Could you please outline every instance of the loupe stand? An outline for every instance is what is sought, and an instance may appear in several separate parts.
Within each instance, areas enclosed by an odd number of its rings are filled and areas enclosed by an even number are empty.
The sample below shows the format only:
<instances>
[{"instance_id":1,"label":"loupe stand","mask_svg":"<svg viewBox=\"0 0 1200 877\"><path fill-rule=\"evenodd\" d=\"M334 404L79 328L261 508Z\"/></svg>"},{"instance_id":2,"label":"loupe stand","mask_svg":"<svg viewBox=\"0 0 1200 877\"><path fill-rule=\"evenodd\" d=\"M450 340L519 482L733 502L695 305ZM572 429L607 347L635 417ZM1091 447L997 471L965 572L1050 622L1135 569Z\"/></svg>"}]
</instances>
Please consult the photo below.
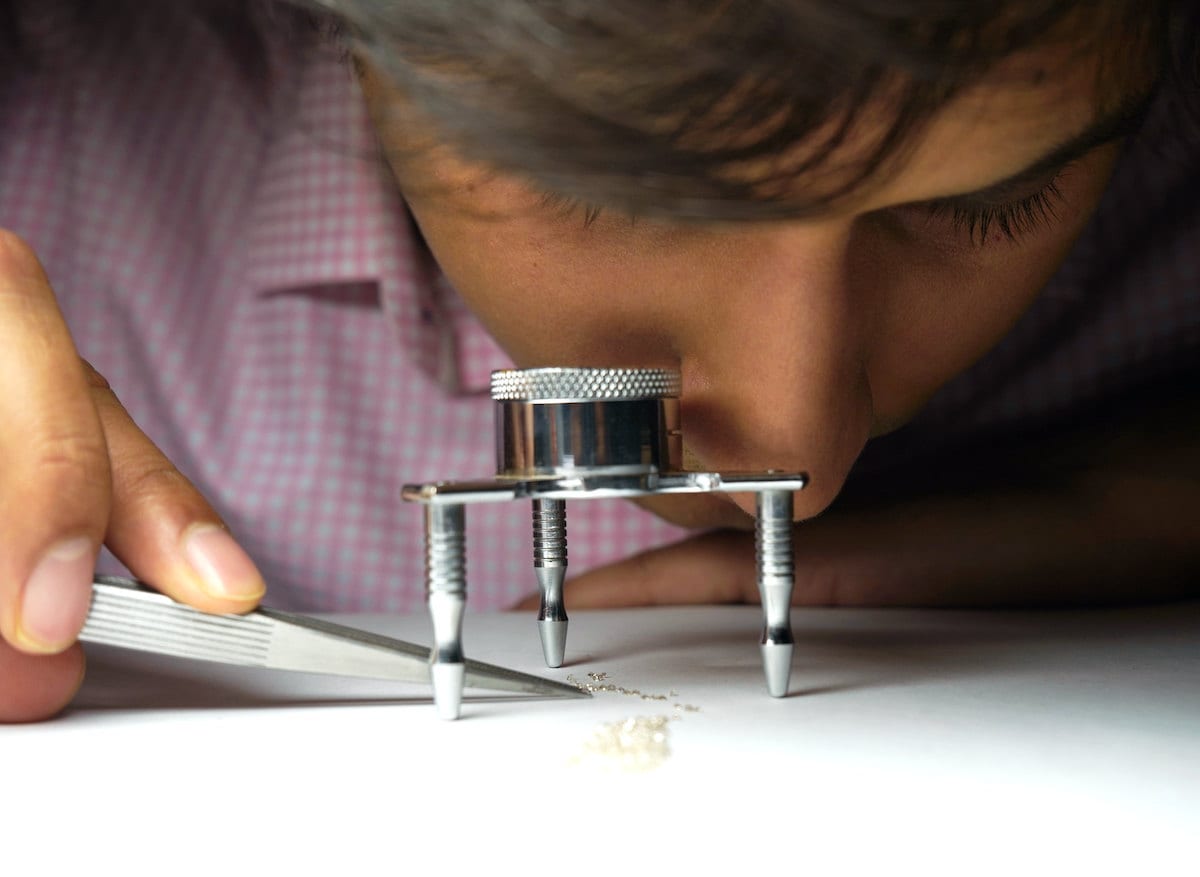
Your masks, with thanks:
<instances>
[{"instance_id":1,"label":"loupe stand","mask_svg":"<svg viewBox=\"0 0 1200 877\"><path fill-rule=\"evenodd\" d=\"M546 665L556 667L563 664L568 620L562 593L567 564L567 501L671 494L756 493L756 572L765 619L761 644L768 693L779 698L787 693L793 645L789 613L794 577L792 542L793 493L806 486L805 474L680 472L681 445L678 424L679 374L653 369L534 369L494 372L491 391L497 407L497 475L494 479L405 485L403 499L425 505L427 599L435 636L431 656L431 676L437 709L444 718L459 717L463 686L462 622L466 599L465 550L467 505L528 499L532 506L534 568L542 598L538 619Z\"/></svg>"}]
</instances>

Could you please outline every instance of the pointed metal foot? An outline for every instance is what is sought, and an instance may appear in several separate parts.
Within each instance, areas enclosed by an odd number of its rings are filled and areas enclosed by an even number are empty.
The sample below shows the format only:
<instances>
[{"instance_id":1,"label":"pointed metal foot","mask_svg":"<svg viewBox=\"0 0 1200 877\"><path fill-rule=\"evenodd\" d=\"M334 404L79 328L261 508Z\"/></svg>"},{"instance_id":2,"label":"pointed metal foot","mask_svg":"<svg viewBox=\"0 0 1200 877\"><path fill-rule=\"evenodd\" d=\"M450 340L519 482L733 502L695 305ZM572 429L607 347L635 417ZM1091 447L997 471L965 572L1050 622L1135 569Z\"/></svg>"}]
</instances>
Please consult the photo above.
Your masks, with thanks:
<instances>
[{"instance_id":1,"label":"pointed metal foot","mask_svg":"<svg viewBox=\"0 0 1200 877\"><path fill-rule=\"evenodd\" d=\"M440 716L445 719L457 719L460 715L465 673L462 643L462 623L466 599L465 562L465 514L462 506L443 506L431 505L426 507L426 563L427 603L433 628L434 642L430 655L430 671L435 703Z\"/></svg>"},{"instance_id":2,"label":"pointed metal foot","mask_svg":"<svg viewBox=\"0 0 1200 877\"><path fill-rule=\"evenodd\" d=\"M772 491L759 492L756 504L756 543L758 583L765 621L761 642L761 651L768 692L773 698L787 695L793 650L793 639L790 624L790 605L794 584L793 525L793 497L788 491Z\"/></svg>"},{"instance_id":3,"label":"pointed metal foot","mask_svg":"<svg viewBox=\"0 0 1200 877\"><path fill-rule=\"evenodd\" d=\"M461 663L436 663L431 665L431 679L435 704L439 717L448 720L458 719L460 715L465 677L465 665Z\"/></svg>"},{"instance_id":4,"label":"pointed metal foot","mask_svg":"<svg viewBox=\"0 0 1200 877\"><path fill-rule=\"evenodd\" d=\"M568 620L547 620L539 619L538 624L546 667L556 668L561 667L564 661L566 640L568 625Z\"/></svg>"},{"instance_id":5,"label":"pointed metal foot","mask_svg":"<svg viewBox=\"0 0 1200 877\"><path fill-rule=\"evenodd\" d=\"M785 697L788 691L793 651L793 643L762 643L761 648L763 665L768 692L773 697Z\"/></svg>"}]
</instances>

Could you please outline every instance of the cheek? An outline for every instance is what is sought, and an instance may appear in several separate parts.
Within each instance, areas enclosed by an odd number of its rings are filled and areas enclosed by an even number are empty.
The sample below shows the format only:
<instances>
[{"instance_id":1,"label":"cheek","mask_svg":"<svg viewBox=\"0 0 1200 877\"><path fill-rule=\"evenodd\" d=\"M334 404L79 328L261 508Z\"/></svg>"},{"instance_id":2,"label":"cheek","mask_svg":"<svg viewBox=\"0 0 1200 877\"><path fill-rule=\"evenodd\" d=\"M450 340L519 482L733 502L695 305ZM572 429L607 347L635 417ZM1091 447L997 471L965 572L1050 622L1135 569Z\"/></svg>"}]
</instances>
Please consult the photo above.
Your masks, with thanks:
<instances>
[{"instance_id":1,"label":"cheek","mask_svg":"<svg viewBox=\"0 0 1200 877\"><path fill-rule=\"evenodd\" d=\"M879 317L874 323L867 369L876 408L876 433L893 430L911 418L937 389L980 359L1010 331L1058 269L1097 206L1119 151L1103 149L1083 162L1063 184L1065 199L1056 207L1054 223L1013 240L998 238L979 248L962 239L947 245L885 227L874 235L881 252L876 261L886 267L876 280L881 293L874 298Z\"/></svg>"},{"instance_id":2,"label":"cheek","mask_svg":"<svg viewBox=\"0 0 1200 877\"><path fill-rule=\"evenodd\" d=\"M908 251L902 261L891 262L903 277L875 299L877 317L873 322L866 369L875 406L875 433L887 432L907 422L939 387L973 364L1002 339L1028 308L1058 265L1065 245L1030 246L1014 254L984 256L967 260L945 260Z\"/></svg>"}]
</instances>

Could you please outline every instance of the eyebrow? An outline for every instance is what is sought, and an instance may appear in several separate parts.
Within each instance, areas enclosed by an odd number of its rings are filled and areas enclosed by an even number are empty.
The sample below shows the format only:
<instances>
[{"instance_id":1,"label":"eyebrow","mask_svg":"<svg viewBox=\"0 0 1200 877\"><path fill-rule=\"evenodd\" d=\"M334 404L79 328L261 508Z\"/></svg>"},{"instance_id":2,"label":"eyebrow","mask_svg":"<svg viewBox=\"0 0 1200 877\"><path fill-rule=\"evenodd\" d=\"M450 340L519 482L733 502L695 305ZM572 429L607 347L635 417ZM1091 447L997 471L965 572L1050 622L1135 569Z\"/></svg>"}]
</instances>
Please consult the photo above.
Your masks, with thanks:
<instances>
[{"instance_id":1,"label":"eyebrow","mask_svg":"<svg viewBox=\"0 0 1200 877\"><path fill-rule=\"evenodd\" d=\"M1086 128L1055 147L1023 169L998 182L970 192L936 199L940 203L999 203L1012 199L1014 190L1021 190L1039 182L1044 182L1046 177L1069 163L1082 157L1098 147L1132 134L1140 127L1152 102L1157 94L1157 87L1126 96L1113 107L1095 118Z\"/></svg>"}]
</instances>

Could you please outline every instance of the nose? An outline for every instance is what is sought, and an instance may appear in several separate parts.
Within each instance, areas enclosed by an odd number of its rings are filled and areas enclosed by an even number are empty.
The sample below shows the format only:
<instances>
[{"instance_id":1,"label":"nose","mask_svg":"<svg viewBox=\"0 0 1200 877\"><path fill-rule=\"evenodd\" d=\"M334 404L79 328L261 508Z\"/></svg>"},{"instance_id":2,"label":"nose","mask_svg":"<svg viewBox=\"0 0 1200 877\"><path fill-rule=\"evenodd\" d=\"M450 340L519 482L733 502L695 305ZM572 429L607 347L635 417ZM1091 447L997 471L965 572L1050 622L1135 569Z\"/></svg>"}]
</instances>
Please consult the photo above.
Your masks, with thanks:
<instances>
[{"instance_id":1,"label":"nose","mask_svg":"<svg viewBox=\"0 0 1200 877\"><path fill-rule=\"evenodd\" d=\"M817 515L835 498L870 433L872 418L871 393L865 364L870 328L870 295L861 272L848 257L853 229L849 223L803 224L746 231L731 240L730 270L720 271L718 283L706 287L676 335L683 376L681 418L687 467L716 471L805 471L811 485L794 497L797 520ZM754 496L736 496L735 501L745 512L753 514Z\"/></svg>"}]
</instances>

